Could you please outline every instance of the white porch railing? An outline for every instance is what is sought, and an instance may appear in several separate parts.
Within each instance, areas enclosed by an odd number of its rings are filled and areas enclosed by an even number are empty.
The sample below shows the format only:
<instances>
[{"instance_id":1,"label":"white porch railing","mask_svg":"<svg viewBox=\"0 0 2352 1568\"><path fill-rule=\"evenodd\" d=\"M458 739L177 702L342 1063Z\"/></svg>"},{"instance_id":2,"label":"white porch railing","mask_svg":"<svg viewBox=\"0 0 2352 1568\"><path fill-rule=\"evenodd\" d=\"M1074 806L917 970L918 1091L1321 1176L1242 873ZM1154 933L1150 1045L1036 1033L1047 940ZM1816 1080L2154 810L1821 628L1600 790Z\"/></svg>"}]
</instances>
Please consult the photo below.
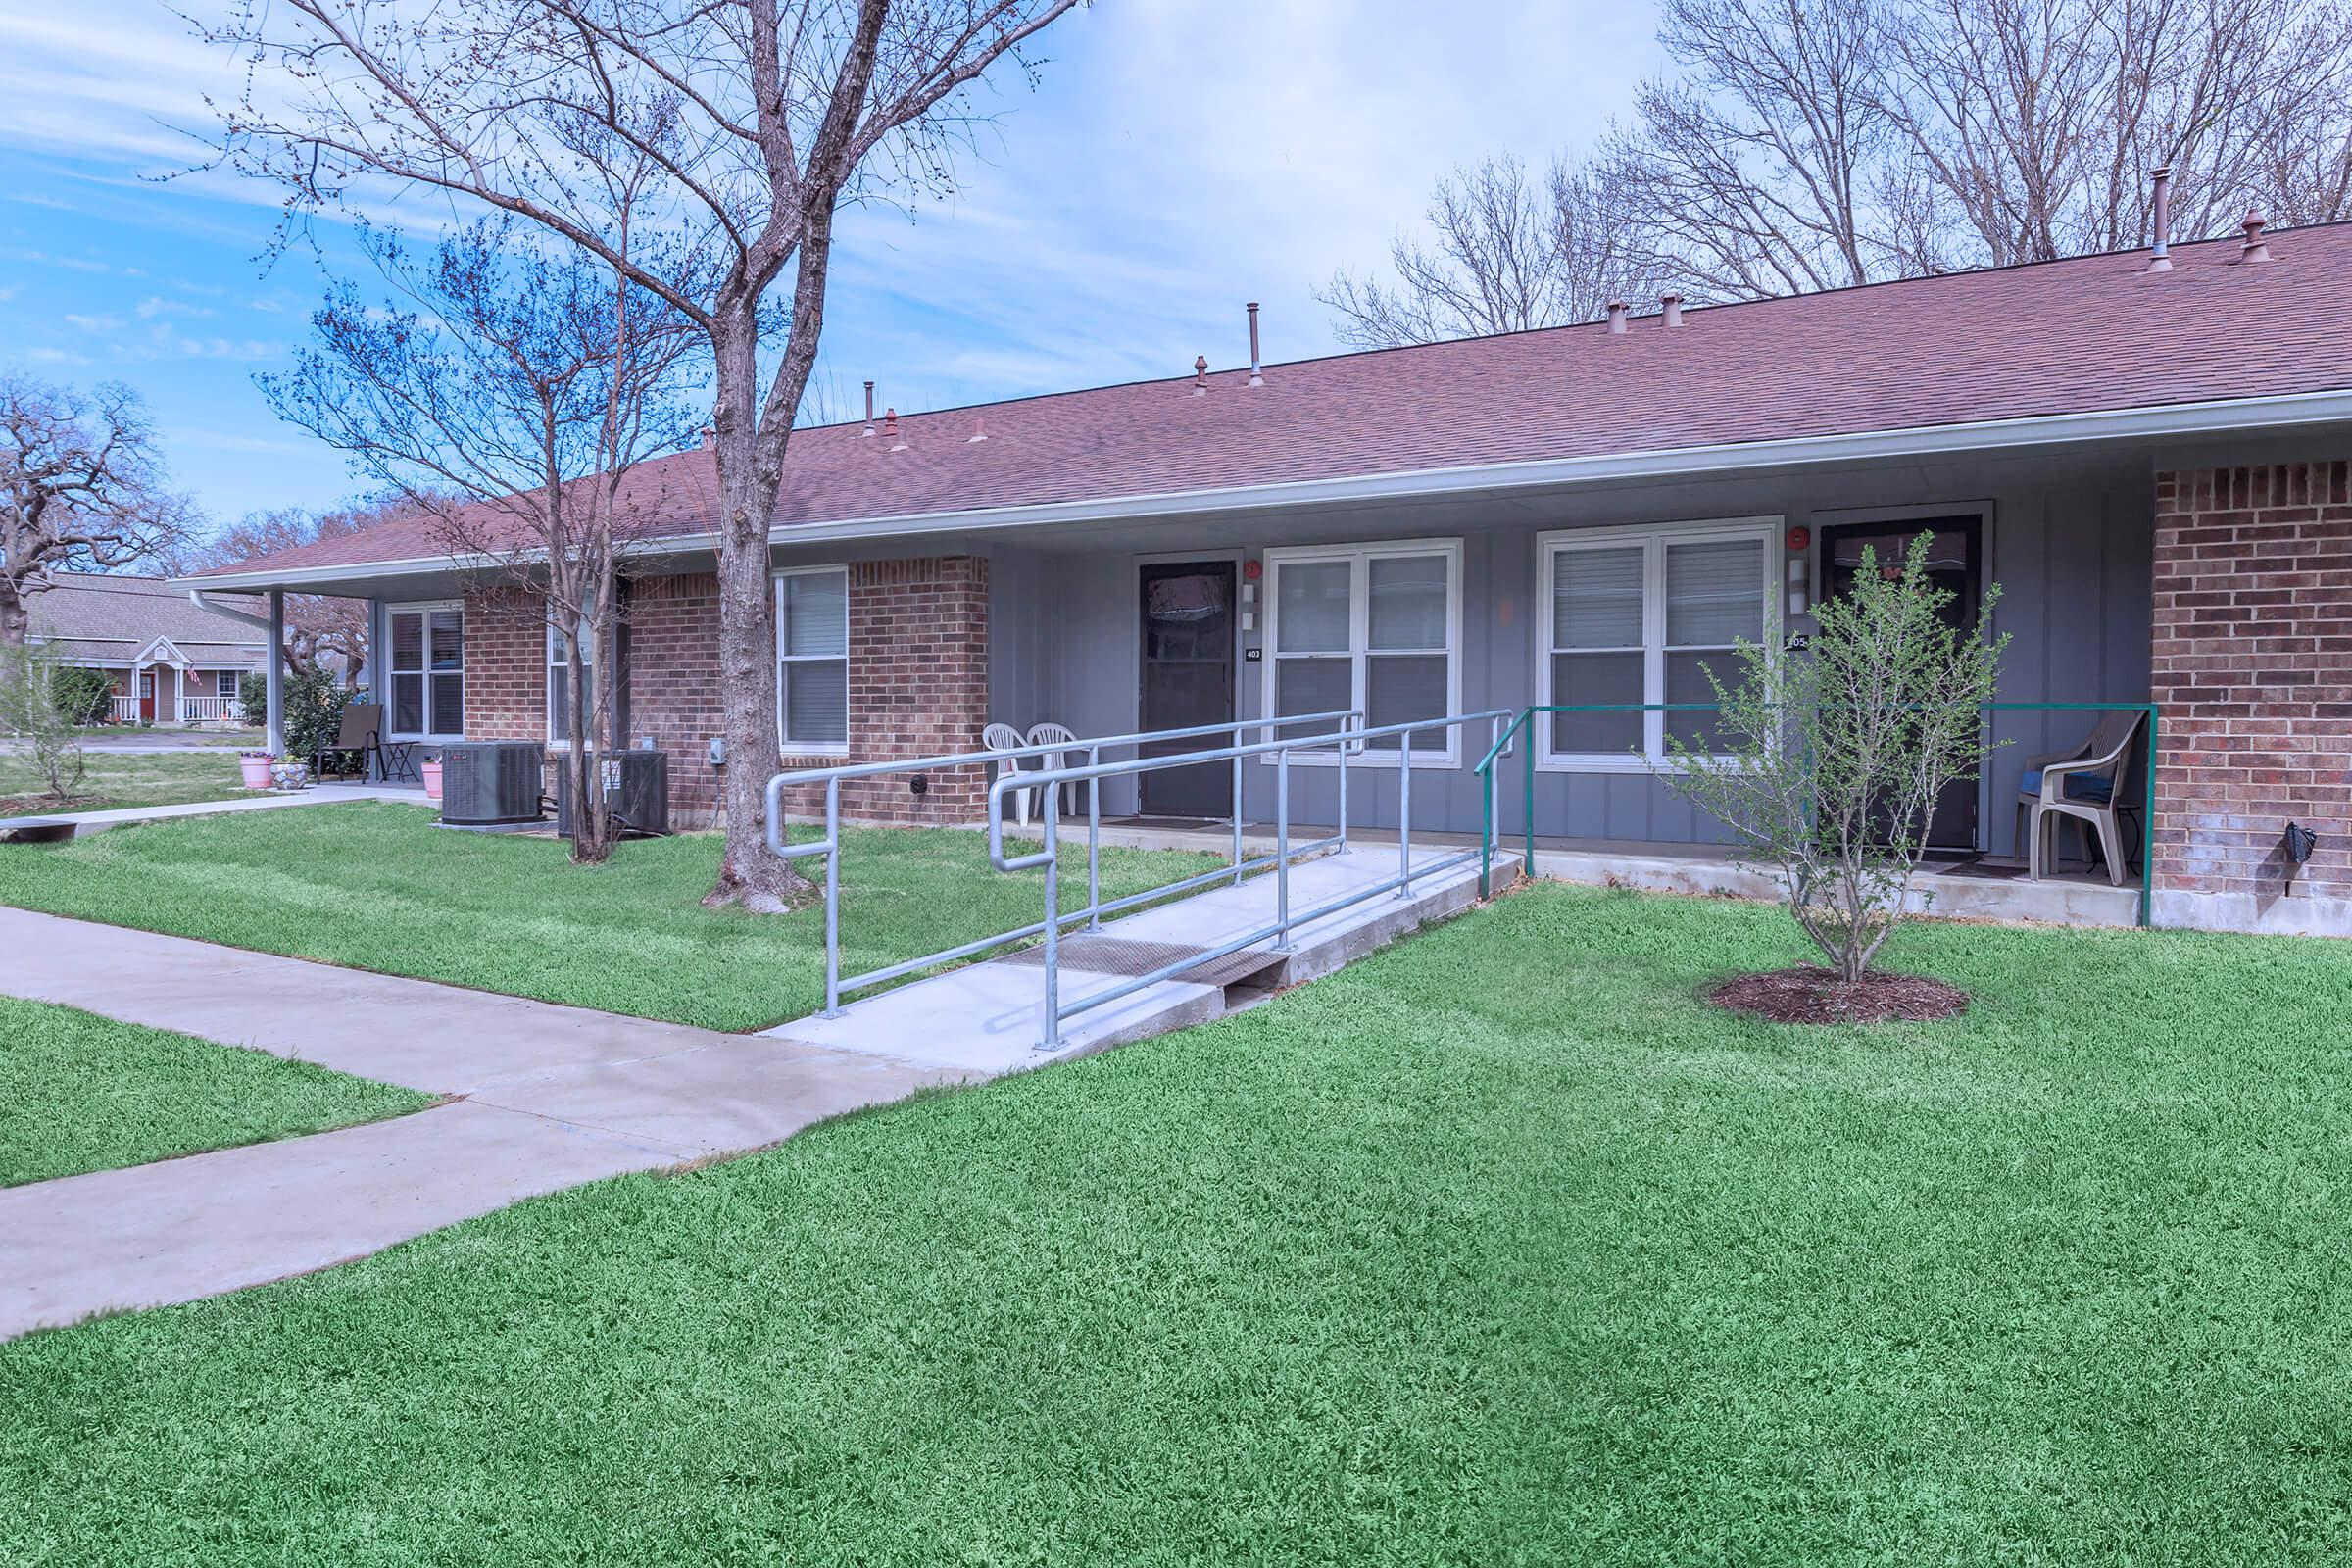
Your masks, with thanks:
<instances>
[{"instance_id":1,"label":"white porch railing","mask_svg":"<svg viewBox=\"0 0 2352 1568\"><path fill-rule=\"evenodd\" d=\"M203 722L230 721L239 717L240 707L238 698L216 696L190 696L181 699L181 722Z\"/></svg>"},{"instance_id":2,"label":"white porch railing","mask_svg":"<svg viewBox=\"0 0 2352 1568\"><path fill-rule=\"evenodd\" d=\"M139 700L136 696L116 695L111 698L111 717L116 722L135 722L139 716Z\"/></svg>"}]
</instances>

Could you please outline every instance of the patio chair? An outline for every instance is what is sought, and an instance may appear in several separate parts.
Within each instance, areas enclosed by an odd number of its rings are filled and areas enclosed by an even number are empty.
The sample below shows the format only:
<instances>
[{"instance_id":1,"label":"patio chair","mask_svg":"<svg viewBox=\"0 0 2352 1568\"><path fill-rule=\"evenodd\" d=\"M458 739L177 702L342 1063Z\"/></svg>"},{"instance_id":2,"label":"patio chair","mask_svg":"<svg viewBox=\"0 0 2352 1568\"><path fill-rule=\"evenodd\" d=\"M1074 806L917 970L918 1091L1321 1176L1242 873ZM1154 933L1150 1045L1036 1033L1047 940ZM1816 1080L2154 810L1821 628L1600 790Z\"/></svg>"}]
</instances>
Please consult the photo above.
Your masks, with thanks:
<instances>
[{"instance_id":1,"label":"patio chair","mask_svg":"<svg viewBox=\"0 0 2352 1568\"><path fill-rule=\"evenodd\" d=\"M387 780L404 774L409 766L410 743L386 742L381 738L382 705L370 703L354 703L343 708L336 742L316 752L311 760L312 777L323 781L333 773L367 777L371 760L379 776Z\"/></svg>"},{"instance_id":2,"label":"patio chair","mask_svg":"<svg viewBox=\"0 0 2352 1568\"><path fill-rule=\"evenodd\" d=\"M2094 831L2112 883L2120 886L2127 880L2129 859L2124 852L2120 816L2132 808L2140 764L2139 744L2145 713L2120 710L2103 716L2085 741L2071 750L2027 758L2018 804L2018 830L2028 844L2029 879L2041 880L2056 856L2055 829L2067 820L2077 823L2084 838L2086 858Z\"/></svg>"},{"instance_id":3,"label":"patio chair","mask_svg":"<svg viewBox=\"0 0 2352 1568\"><path fill-rule=\"evenodd\" d=\"M1030 729L1027 736L1027 744L1034 747L1074 743L1078 737L1066 726L1052 722L1041 722ZM1045 754L1040 760L1041 770L1050 771L1068 765L1066 753L1058 751ZM1075 783L1060 786L1061 806L1065 814L1073 809L1078 787Z\"/></svg>"},{"instance_id":4,"label":"patio chair","mask_svg":"<svg viewBox=\"0 0 2352 1568\"><path fill-rule=\"evenodd\" d=\"M992 752L1017 750L1027 745L1019 729L1008 724L998 722L985 725L981 739L981 749ZM1018 825L1025 827L1029 821L1030 799L1036 792L1030 789L1017 789L1009 792ZM1006 758L993 764L992 782L1007 773L1017 773L1024 770L1019 758Z\"/></svg>"}]
</instances>

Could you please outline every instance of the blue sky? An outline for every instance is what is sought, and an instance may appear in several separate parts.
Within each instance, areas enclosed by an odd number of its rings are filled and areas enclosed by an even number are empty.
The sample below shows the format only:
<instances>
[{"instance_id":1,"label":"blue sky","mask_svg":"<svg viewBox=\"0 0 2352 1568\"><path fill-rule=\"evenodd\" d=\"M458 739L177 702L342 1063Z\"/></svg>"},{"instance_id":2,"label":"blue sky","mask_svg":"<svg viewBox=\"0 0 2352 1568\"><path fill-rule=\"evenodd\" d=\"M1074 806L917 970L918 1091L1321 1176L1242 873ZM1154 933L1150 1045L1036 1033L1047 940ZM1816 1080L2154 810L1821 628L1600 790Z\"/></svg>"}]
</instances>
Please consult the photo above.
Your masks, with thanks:
<instances>
[{"instance_id":1,"label":"blue sky","mask_svg":"<svg viewBox=\"0 0 2352 1568\"><path fill-rule=\"evenodd\" d=\"M1102 0L1059 24L1037 91L1015 81L990 98L1001 119L952 201L906 214L861 210L843 224L816 395L848 417L871 375L882 401L911 411L1186 370L1199 352L1222 367L1246 355L1244 300L1262 300L1269 360L1333 352L1331 321L1312 294L1336 267L1377 264L1395 227L1417 217L1432 179L1451 166L1508 148L1537 159L1590 141L1657 61L1648 8L1513 0L1443 7L1422 0ZM329 505L360 487L337 456L272 416L251 376L283 365L329 274L356 260L331 225L317 256L297 251L265 268L277 193L219 175L158 181L190 161L192 144L169 127L206 128L205 90L234 90L227 67L155 0L78 0L70 10L30 0L0 1L0 369L80 384L121 378L147 397L176 477L220 521L263 507ZM449 216L419 200L394 215L416 229ZM196 13L228 0L181 0Z\"/></svg>"}]
</instances>

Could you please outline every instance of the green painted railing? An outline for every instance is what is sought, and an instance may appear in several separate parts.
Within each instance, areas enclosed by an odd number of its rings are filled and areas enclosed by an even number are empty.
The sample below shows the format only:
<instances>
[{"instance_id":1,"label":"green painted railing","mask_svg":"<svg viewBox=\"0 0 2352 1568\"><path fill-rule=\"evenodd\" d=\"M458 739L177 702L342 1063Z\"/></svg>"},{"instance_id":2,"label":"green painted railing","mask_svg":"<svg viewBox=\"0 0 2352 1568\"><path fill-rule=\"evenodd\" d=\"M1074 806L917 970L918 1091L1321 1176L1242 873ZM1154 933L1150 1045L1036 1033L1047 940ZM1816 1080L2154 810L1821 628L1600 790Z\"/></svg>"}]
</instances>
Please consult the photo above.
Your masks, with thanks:
<instances>
[{"instance_id":1,"label":"green painted railing","mask_svg":"<svg viewBox=\"0 0 2352 1568\"><path fill-rule=\"evenodd\" d=\"M1496 836L1496 782L1499 760L1509 752L1516 738L1526 736L1522 750L1525 837L1522 873L1532 877L1536 852L1535 794L1537 752L1535 721L1541 716L1561 713L1720 711L1720 703L1662 703L1658 704L1575 704L1531 706L1520 710L1473 769L1481 778L1483 804L1481 896L1492 893L1492 858ZM2155 781L2161 719L2161 706L2152 702L1996 702L1983 705L1984 711L2099 712L2142 712L2147 717L2142 783L2138 925L2151 925L2154 850Z\"/></svg>"}]
</instances>

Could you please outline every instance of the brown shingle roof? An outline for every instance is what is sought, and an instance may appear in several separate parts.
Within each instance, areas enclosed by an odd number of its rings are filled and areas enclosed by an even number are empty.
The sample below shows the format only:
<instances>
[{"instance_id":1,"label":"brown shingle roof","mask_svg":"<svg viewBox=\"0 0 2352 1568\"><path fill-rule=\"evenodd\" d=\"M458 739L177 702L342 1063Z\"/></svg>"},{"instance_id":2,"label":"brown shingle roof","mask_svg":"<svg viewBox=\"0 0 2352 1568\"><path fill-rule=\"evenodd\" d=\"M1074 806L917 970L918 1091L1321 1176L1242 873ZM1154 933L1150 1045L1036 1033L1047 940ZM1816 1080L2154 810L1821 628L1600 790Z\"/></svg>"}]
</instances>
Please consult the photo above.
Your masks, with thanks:
<instances>
[{"instance_id":1,"label":"brown shingle roof","mask_svg":"<svg viewBox=\"0 0 2352 1568\"><path fill-rule=\"evenodd\" d=\"M1269 366L1264 388L1245 389L1246 371L1214 372L1205 398L1183 376L900 417L905 452L850 423L795 432L777 509L777 524L878 518L1927 426L2352 388L2352 318L2338 303L2352 271L2352 222L2274 233L2271 262L2239 266L2236 239L2177 246L2172 273L2147 274L2143 251L1889 283L1688 313L1680 330L1643 317L1618 337L1598 323ZM698 450L641 466L628 488L667 534L707 533L716 510L713 458ZM447 553L423 522L392 523L266 558L267 566L311 567L430 558Z\"/></svg>"}]
</instances>

